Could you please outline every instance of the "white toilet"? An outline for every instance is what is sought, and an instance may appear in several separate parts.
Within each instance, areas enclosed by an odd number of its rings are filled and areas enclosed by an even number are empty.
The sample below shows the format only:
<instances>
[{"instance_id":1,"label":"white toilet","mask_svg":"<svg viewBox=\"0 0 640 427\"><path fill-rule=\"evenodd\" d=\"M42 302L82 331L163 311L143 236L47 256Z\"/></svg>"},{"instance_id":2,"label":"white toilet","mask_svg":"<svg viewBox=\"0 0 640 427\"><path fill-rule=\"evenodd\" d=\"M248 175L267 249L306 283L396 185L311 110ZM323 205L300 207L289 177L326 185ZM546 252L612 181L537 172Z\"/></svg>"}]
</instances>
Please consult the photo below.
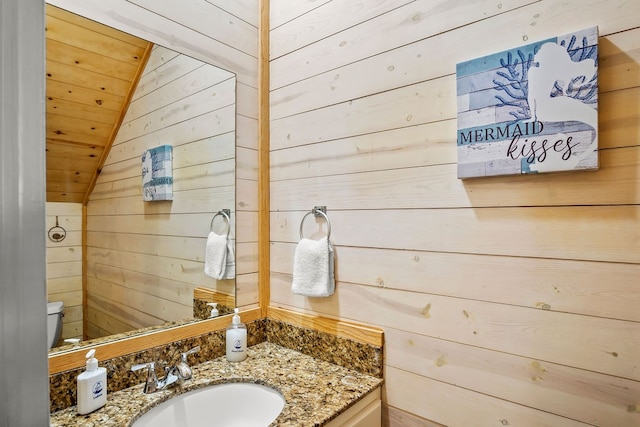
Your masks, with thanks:
<instances>
[{"instance_id":1,"label":"white toilet","mask_svg":"<svg viewBox=\"0 0 640 427\"><path fill-rule=\"evenodd\" d=\"M60 338L62 326L62 320L64 303L61 301L57 301L53 302L47 302L47 330L48 348L50 349L54 347Z\"/></svg>"}]
</instances>

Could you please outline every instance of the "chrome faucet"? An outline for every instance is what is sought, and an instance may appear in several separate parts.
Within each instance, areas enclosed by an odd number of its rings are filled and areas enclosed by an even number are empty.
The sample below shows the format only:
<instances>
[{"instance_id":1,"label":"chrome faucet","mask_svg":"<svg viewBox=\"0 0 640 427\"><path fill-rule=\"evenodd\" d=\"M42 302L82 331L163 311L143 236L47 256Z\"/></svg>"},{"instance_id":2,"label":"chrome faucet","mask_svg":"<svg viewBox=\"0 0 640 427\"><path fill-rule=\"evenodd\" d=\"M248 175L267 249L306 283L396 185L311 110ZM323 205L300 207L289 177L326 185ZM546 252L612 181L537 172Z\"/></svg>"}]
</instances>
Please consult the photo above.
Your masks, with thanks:
<instances>
[{"instance_id":1,"label":"chrome faucet","mask_svg":"<svg viewBox=\"0 0 640 427\"><path fill-rule=\"evenodd\" d=\"M152 362L137 364L131 367L131 371L137 371L144 368L147 368L147 375L144 388L144 393L147 394L166 389L171 385L175 383L181 384L185 380L192 378L192 371L187 362L187 355L198 352L200 349L199 345L181 355L181 361L175 366L165 368L165 377L161 379L157 377L155 369L155 362Z\"/></svg>"}]
</instances>

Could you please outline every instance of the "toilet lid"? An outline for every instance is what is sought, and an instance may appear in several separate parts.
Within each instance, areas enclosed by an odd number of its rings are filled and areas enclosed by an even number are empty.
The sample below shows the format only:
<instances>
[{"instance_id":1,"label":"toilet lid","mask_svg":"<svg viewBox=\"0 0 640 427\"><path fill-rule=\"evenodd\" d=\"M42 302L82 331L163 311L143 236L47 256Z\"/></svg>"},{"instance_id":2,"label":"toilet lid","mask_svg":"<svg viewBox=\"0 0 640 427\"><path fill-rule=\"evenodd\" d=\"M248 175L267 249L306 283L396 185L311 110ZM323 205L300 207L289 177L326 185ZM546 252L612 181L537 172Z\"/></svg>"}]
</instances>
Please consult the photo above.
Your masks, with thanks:
<instances>
[{"instance_id":1,"label":"toilet lid","mask_svg":"<svg viewBox=\"0 0 640 427\"><path fill-rule=\"evenodd\" d=\"M65 304L61 301L57 301L53 302L48 302L47 305L47 314L56 314L62 312L64 305Z\"/></svg>"}]
</instances>

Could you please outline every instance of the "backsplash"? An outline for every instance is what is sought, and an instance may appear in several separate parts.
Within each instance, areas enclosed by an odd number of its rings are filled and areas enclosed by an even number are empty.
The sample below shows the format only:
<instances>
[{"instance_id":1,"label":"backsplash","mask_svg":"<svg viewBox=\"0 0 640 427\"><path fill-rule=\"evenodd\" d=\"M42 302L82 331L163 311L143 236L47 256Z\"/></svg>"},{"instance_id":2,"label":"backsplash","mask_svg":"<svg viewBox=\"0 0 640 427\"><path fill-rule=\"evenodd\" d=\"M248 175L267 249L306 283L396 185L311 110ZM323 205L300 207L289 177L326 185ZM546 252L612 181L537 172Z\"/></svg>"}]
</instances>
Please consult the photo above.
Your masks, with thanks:
<instances>
[{"instance_id":1,"label":"backsplash","mask_svg":"<svg viewBox=\"0 0 640 427\"><path fill-rule=\"evenodd\" d=\"M304 328L276 320L266 319L267 323L266 333L268 342L292 349L321 360L338 365L350 368L375 377L383 378L383 348L340 337L308 328Z\"/></svg>"},{"instance_id":2,"label":"backsplash","mask_svg":"<svg viewBox=\"0 0 640 427\"><path fill-rule=\"evenodd\" d=\"M362 343L271 319L262 319L247 323L249 347L267 341L334 364L347 367L382 379L383 348ZM146 373L142 372L131 372L130 368L135 364L153 361L162 361L172 365L178 361L181 353L197 346L201 348L199 352L189 356L190 365L194 365L223 356L225 352L225 330L219 330L196 337L174 342L168 345L156 347L128 355L100 361L99 365L107 368L108 394L143 383ZM55 412L76 404L76 379L85 367L54 374L49 377L50 387L50 411Z\"/></svg>"}]
</instances>

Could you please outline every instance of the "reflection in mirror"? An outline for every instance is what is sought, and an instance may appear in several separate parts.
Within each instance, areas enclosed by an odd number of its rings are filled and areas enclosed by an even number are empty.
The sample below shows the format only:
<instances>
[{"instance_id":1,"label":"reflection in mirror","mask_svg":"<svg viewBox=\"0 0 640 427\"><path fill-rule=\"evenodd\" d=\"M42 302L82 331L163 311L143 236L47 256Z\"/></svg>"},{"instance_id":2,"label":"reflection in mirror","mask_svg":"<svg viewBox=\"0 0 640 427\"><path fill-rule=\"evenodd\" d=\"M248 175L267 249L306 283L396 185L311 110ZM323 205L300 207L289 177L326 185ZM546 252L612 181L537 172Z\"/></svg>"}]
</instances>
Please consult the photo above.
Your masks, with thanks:
<instances>
[{"instance_id":1,"label":"reflection in mirror","mask_svg":"<svg viewBox=\"0 0 640 427\"><path fill-rule=\"evenodd\" d=\"M224 235L229 230L231 254L235 253L235 118L236 80L234 74L179 53L120 32L47 4L47 230L58 224L67 234L62 241L47 240L47 283L48 301L62 301L65 309L58 346L66 339L103 340L120 337L210 317L213 301L220 315L228 314L235 306L235 275L218 280L204 274L205 248L209 232ZM147 150L165 145L172 146L172 200L142 201L142 155ZM229 223L221 216L213 217L223 209L230 209ZM54 350L66 350L76 347L67 344Z\"/></svg>"}]
</instances>

